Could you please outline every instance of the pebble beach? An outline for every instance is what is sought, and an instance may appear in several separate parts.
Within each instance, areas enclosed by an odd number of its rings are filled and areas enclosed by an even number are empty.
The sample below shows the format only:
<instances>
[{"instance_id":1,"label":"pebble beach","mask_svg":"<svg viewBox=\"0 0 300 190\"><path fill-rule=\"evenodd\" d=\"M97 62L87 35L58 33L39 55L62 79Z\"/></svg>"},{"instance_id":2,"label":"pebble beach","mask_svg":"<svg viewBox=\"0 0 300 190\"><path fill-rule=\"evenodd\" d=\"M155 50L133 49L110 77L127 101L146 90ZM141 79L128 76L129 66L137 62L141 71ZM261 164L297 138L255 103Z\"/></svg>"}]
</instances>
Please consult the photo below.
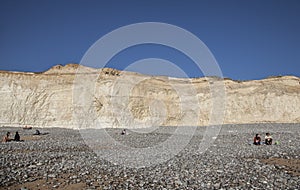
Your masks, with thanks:
<instances>
[{"instance_id":1,"label":"pebble beach","mask_svg":"<svg viewBox=\"0 0 300 190\"><path fill-rule=\"evenodd\" d=\"M1 151L0 162L0 189L126 189L300 189L300 124L267 124L224 125L207 150L201 153L196 153L203 138L206 127L197 127L193 136L186 147L171 158L161 163L139 168L132 168L116 164L100 157L86 143L79 130L60 128L34 128L30 130L4 126L0 128L1 138L10 130L12 139L15 131L19 132L22 142L1 142L0 147ZM176 127L160 127L148 133L140 133L128 130L128 135L120 135L121 129L104 129L112 138L121 143L133 147L149 147L168 140ZM279 144L255 146L251 144L253 138L256 133L260 133L263 139L266 132L272 133L273 140ZM40 130L44 135L33 135L36 129ZM177 138L179 144L181 139L179 134ZM112 149L116 147L105 147Z\"/></svg>"}]
</instances>

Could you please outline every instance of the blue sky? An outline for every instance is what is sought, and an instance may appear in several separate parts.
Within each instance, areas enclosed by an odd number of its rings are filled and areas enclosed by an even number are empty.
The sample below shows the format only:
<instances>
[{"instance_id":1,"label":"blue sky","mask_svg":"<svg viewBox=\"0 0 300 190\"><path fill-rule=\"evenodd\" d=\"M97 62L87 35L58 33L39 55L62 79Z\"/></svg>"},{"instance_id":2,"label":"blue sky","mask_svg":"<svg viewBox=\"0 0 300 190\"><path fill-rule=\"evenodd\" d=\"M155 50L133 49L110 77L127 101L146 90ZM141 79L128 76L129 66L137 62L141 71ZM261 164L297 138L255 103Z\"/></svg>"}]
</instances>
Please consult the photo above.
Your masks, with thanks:
<instances>
[{"instance_id":1,"label":"blue sky","mask_svg":"<svg viewBox=\"0 0 300 190\"><path fill-rule=\"evenodd\" d=\"M73 62L78 63L91 45L104 35L120 27L130 24L142 22L163 22L178 26L191 32L205 43L215 57L225 77L241 80L258 79L274 75L293 75L300 76L300 1L294 0L281 1L241 0L179 1L173 0L167 1L131 1L55 0L34 1L30 0L0 0L0 70L29 71L38 72L46 70L55 65ZM193 62L185 56L171 48L154 45L141 45L124 50L114 57L107 65L122 70L124 66L141 59L152 58L158 58L167 60L179 66L193 78L203 75L193 67Z\"/></svg>"}]
</instances>

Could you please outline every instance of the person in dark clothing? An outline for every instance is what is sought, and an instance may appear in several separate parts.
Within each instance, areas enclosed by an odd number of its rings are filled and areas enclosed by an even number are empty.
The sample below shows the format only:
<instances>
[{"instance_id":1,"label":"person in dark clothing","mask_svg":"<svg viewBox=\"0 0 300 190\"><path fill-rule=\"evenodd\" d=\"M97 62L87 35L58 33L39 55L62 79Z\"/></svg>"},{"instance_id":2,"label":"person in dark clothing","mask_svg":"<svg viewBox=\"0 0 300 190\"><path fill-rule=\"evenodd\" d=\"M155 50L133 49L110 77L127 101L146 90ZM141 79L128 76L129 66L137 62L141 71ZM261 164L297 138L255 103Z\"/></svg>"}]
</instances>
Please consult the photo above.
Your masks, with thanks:
<instances>
[{"instance_id":1,"label":"person in dark clothing","mask_svg":"<svg viewBox=\"0 0 300 190\"><path fill-rule=\"evenodd\" d=\"M18 132L18 130L15 134L14 139L14 141L20 141L20 136Z\"/></svg>"},{"instance_id":2,"label":"person in dark clothing","mask_svg":"<svg viewBox=\"0 0 300 190\"><path fill-rule=\"evenodd\" d=\"M123 129L121 133L121 135L126 135L126 129Z\"/></svg>"},{"instance_id":3,"label":"person in dark clothing","mask_svg":"<svg viewBox=\"0 0 300 190\"><path fill-rule=\"evenodd\" d=\"M254 136L253 144L256 145L260 145L261 143L261 137L258 135L260 134L256 134L255 138Z\"/></svg>"},{"instance_id":4,"label":"person in dark clothing","mask_svg":"<svg viewBox=\"0 0 300 190\"><path fill-rule=\"evenodd\" d=\"M40 131L39 130L35 130L37 131L32 135L41 135Z\"/></svg>"}]
</instances>

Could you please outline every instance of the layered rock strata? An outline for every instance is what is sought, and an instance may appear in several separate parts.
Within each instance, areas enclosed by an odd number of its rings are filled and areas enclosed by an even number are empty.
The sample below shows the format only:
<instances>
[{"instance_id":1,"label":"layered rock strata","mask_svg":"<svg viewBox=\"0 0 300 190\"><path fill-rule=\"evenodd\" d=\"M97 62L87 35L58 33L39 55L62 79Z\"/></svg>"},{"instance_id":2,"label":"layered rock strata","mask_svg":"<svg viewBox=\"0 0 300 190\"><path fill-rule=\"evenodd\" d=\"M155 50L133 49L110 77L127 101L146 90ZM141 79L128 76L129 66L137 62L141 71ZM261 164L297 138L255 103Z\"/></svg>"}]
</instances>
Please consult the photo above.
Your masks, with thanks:
<instances>
[{"instance_id":1,"label":"layered rock strata","mask_svg":"<svg viewBox=\"0 0 300 190\"><path fill-rule=\"evenodd\" d=\"M293 76L270 77L262 80L242 81L236 81L229 79L222 79L214 77L209 77L190 79L173 78L162 76L147 76L136 73L116 70L108 68L96 69L80 66L76 64L69 64L65 66L56 66L42 73L8 72L0 71L0 126L23 126L27 125L45 127L87 128L92 127L145 127L153 125L170 126L197 126L213 124L256 123L270 122L275 123L300 123L300 78Z\"/></svg>"}]
</instances>

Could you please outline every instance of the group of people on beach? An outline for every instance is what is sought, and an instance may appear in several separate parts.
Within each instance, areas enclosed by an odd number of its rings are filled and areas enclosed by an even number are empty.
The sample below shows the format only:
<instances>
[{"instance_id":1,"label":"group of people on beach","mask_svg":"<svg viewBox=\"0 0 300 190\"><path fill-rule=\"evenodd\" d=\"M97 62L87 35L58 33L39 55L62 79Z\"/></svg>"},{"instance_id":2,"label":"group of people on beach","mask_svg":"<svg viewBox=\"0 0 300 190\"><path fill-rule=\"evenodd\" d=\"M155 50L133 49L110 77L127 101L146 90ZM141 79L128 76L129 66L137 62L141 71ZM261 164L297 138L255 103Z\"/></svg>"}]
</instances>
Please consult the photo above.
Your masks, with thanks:
<instances>
[{"instance_id":1,"label":"group of people on beach","mask_svg":"<svg viewBox=\"0 0 300 190\"><path fill-rule=\"evenodd\" d=\"M10 132L7 132L5 136L3 138L3 142L18 141L22 141L20 140L20 136L17 130L14 137L14 139L12 139L8 136L10 136ZM261 138L259 134L256 134L253 140L253 144L255 145L259 145L263 144ZM269 134L271 133L266 133L265 140L264 144L268 145L272 145L272 140L273 140L271 135ZM121 135L125 135L127 134L126 129L123 129L121 133ZM37 131L33 134L35 135L39 135L41 134L39 130L35 130Z\"/></svg>"},{"instance_id":2,"label":"group of people on beach","mask_svg":"<svg viewBox=\"0 0 300 190\"><path fill-rule=\"evenodd\" d=\"M270 133L266 133L265 140L264 144L268 145L272 145L272 135L271 137ZM259 134L256 134L254 138L253 143L255 145L260 145L264 143L261 142L261 138Z\"/></svg>"},{"instance_id":3,"label":"group of people on beach","mask_svg":"<svg viewBox=\"0 0 300 190\"><path fill-rule=\"evenodd\" d=\"M17 130L14 137L14 139L12 139L8 136L10 136L10 132L7 132L5 136L3 138L3 142L18 141L22 141L20 140L20 136Z\"/></svg>"},{"instance_id":4,"label":"group of people on beach","mask_svg":"<svg viewBox=\"0 0 300 190\"><path fill-rule=\"evenodd\" d=\"M17 130L14 137L15 138L10 138L10 132L7 132L5 136L3 138L2 142L18 141L23 141L25 140L21 140L20 136ZM47 134L49 133L40 133L39 129L38 131L37 129L33 135L38 135Z\"/></svg>"}]
</instances>

